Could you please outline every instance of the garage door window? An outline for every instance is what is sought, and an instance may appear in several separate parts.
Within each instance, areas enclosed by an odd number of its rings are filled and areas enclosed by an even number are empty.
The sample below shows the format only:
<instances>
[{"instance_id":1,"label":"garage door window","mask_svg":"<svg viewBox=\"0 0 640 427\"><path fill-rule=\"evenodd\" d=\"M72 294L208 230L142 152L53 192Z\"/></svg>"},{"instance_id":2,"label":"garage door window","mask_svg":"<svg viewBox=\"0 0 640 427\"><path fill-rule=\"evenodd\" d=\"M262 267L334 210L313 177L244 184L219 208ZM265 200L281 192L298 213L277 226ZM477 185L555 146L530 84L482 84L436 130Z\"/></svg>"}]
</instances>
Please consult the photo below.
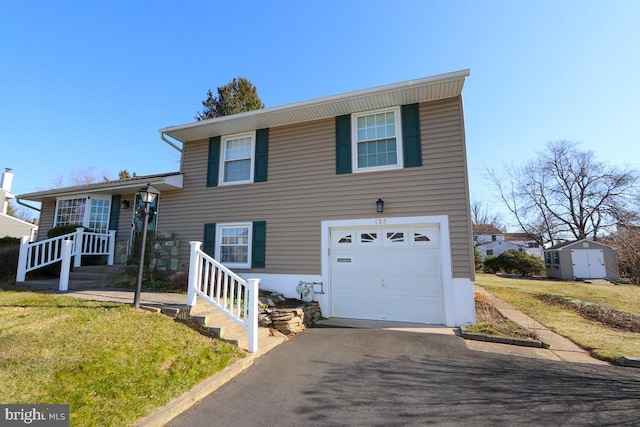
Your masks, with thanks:
<instances>
[{"instance_id":1,"label":"garage door window","mask_svg":"<svg viewBox=\"0 0 640 427\"><path fill-rule=\"evenodd\" d=\"M391 243L404 243L405 241L405 233L403 232L387 232L386 235L387 241Z\"/></svg>"},{"instance_id":2,"label":"garage door window","mask_svg":"<svg viewBox=\"0 0 640 427\"><path fill-rule=\"evenodd\" d=\"M365 244L370 243L376 243L378 239L378 233L372 232L369 232L365 233L361 233L360 236L360 242Z\"/></svg>"}]
</instances>

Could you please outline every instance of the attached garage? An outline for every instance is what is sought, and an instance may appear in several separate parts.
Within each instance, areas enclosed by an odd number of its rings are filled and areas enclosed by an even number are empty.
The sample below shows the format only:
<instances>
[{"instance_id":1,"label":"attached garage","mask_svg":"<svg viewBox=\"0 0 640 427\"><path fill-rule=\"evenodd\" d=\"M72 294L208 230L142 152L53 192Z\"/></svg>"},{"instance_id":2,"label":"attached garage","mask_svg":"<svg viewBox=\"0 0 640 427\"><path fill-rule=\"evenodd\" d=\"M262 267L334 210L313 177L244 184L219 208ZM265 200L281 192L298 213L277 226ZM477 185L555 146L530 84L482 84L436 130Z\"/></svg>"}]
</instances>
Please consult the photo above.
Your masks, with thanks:
<instances>
[{"instance_id":1,"label":"attached garage","mask_svg":"<svg viewBox=\"0 0 640 427\"><path fill-rule=\"evenodd\" d=\"M418 225L412 226L390 225L375 227L369 226L331 229L330 263L331 271L331 296L332 316L337 317L378 320L402 321L443 324L444 319L439 229L436 225Z\"/></svg>"}]
</instances>

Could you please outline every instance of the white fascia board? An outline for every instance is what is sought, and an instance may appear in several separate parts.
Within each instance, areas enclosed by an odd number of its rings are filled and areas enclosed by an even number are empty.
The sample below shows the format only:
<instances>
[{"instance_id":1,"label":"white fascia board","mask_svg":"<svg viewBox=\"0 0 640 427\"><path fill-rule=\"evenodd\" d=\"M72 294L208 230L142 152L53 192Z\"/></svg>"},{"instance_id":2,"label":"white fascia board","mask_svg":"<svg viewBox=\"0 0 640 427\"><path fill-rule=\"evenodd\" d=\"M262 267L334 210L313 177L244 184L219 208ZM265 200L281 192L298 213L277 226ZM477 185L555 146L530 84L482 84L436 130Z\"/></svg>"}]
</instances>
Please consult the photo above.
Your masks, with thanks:
<instances>
[{"instance_id":1,"label":"white fascia board","mask_svg":"<svg viewBox=\"0 0 640 427\"><path fill-rule=\"evenodd\" d=\"M399 91L416 89L422 87L456 81L462 81L456 90L456 94L461 94L464 79L470 74L469 69L432 76L361 90L273 107L266 108L179 125L159 129L160 135L168 135L177 140L183 142L213 136L217 136L231 131L237 122L237 132L266 127L274 126L327 118L333 115L346 114L364 110L357 108L358 101L372 96L383 97ZM438 96L432 99L440 99Z\"/></svg>"}]
</instances>

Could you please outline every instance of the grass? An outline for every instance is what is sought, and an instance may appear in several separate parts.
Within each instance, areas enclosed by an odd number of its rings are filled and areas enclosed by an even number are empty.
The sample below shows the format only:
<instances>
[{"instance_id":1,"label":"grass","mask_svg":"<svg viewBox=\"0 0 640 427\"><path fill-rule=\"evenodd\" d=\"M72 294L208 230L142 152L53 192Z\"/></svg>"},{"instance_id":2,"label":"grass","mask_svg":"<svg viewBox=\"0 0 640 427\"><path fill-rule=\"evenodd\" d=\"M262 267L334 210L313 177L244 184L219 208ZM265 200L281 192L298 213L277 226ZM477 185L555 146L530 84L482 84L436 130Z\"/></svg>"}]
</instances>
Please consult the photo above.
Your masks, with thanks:
<instances>
[{"instance_id":1,"label":"grass","mask_svg":"<svg viewBox=\"0 0 640 427\"><path fill-rule=\"evenodd\" d=\"M91 426L95 425L128 426L242 357L244 353L233 345L201 335L187 326L160 314L135 309L128 305L87 301L64 296L40 294L31 292L0 290L0 341L3 347L0 356L0 403L65 403L70 405L70 425Z\"/></svg>"},{"instance_id":2,"label":"grass","mask_svg":"<svg viewBox=\"0 0 640 427\"><path fill-rule=\"evenodd\" d=\"M640 357L640 333L627 332L609 327L601 323L583 318L578 312L569 308L543 302L536 296L543 295L558 296L606 306L640 316L640 287L632 285L589 284L581 282L574 282L504 278L494 275L478 273L475 283L557 333L568 338L600 359L614 362L622 356L633 357Z\"/></svg>"},{"instance_id":3,"label":"grass","mask_svg":"<svg viewBox=\"0 0 640 427\"><path fill-rule=\"evenodd\" d=\"M475 292L474 297L476 316L476 324L465 326L465 328L468 332L473 333L497 336L503 336L520 339L532 339L536 337L529 331L516 323L505 317L495 308L492 297L484 292Z\"/></svg>"}]
</instances>

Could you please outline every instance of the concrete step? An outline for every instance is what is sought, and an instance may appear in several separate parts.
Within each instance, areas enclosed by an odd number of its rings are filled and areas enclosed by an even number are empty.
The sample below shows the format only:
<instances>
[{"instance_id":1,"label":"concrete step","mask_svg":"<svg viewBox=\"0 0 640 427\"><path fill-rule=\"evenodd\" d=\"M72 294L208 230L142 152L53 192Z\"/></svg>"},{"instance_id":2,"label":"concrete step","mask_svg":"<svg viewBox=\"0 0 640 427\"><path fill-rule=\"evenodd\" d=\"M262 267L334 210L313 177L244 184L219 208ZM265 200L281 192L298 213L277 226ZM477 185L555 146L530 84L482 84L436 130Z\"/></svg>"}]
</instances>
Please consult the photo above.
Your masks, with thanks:
<instances>
[{"instance_id":1,"label":"concrete step","mask_svg":"<svg viewBox=\"0 0 640 427\"><path fill-rule=\"evenodd\" d=\"M97 282L97 286L112 286L119 283L128 282L135 280L134 276L130 269L126 266L115 266L97 265L95 266L87 266L75 267L71 273L70 271L70 280L80 280Z\"/></svg>"},{"instance_id":2,"label":"concrete step","mask_svg":"<svg viewBox=\"0 0 640 427\"><path fill-rule=\"evenodd\" d=\"M206 327L213 334L224 340L232 343L243 349L248 350L248 334L245 329L222 312L209 304L200 304L191 308L191 318ZM275 338L271 335L271 331L267 328L258 327L258 347L260 348L264 345L266 345ZM284 339L284 336L279 336L280 341Z\"/></svg>"},{"instance_id":3,"label":"concrete step","mask_svg":"<svg viewBox=\"0 0 640 427\"><path fill-rule=\"evenodd\" d=\"M244 350L248 350L248 334L243 328L242 331L235 334L222 339L236 345ZM262 345L266 344L266 343L271 336L270 334L270 330L266 328L258 327L258 348L260 349Z\"/></svg>"},{"instance_id":4,"label":"concrete step","mask_svg":"<svg viewBox=\"0 0 640 427\"><path fill-rule=\"evenodd\" d=\"M96 265L94 266L88 266L74 267L69 274L68 290L113 286L125 282L136 280L128 266L119 266ZM59 286L59 278L50 278L48 279L31 279L17 285L28 288L57 290Z\"/></svg>"},{"instance_id":5,"label":"concrete step","mask_svg":"<svg viewBox=\"0 0 640 427\"><path fill-rule=\"evenodd\" d=\"M30 280L20 283L16 283L16 285L25 288L23 289L52 290L58 290L59 286L59 278L54 278L50 279L40 279ZM103 287L104 285L97 281L82 279L73 279L70 277L68 285L68 290L74 290L92 288Z\"/></svg>"}]
</instances>

